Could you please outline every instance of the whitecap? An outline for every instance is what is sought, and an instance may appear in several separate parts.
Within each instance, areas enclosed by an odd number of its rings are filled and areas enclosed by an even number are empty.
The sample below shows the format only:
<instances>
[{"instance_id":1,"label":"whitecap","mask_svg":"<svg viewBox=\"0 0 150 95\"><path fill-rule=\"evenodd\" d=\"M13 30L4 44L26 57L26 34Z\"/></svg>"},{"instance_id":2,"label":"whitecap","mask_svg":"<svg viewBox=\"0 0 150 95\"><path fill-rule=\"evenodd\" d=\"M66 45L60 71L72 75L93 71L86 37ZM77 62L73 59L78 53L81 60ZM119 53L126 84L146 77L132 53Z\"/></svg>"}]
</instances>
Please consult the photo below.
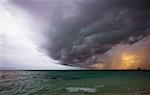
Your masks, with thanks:
<instances>
[{"instance_id":1,"label":"whitecap","mask_svg":"<svg viewBox=\"0 0 150 95\"><path fill-rule=\"evenodd\" d=\"M79 92L92 93L96 93L96 88L83 87L67 87L66 89L67 91L72 93L75 92Z\"/></svg>"}]
</instances>

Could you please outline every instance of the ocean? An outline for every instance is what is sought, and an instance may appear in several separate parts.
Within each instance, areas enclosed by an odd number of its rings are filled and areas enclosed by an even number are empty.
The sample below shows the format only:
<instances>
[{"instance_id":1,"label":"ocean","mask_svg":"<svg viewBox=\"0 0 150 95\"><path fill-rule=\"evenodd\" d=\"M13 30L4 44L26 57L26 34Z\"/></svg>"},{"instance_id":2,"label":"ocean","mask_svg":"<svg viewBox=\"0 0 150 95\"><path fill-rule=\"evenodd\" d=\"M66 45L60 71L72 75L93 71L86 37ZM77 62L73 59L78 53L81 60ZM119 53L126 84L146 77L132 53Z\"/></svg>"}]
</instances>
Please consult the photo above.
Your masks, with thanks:
<instances>
[{"instance_id":1,"label":"ocean","mask_svg":"<svg viewBox=\"0 0 150 95\"><path fill-rule=\"evenodd\" d=\"M0 95L150 95L150 72L148 71L0 71Z\"/></svg>"}]
</instances>

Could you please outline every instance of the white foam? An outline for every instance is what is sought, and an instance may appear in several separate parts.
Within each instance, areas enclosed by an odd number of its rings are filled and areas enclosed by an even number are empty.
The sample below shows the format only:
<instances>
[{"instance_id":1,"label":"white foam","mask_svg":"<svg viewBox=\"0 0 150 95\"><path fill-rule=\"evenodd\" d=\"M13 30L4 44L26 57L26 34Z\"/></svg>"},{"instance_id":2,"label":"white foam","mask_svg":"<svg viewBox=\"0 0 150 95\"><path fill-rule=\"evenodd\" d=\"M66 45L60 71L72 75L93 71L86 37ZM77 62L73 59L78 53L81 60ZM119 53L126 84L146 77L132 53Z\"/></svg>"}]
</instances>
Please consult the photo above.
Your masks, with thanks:
<instances>
[{"instance_id":1,"label":"white foam","mask_svg":"<svg viewBox=\"0 0 150 95\"><path fill-rule=\"evenodd\" d=\"M83 87L70 87L66 88L67 91L72 93L75 92L81 92L92 93L96 93L96 88Z\"/></svg>"}]
</instances>

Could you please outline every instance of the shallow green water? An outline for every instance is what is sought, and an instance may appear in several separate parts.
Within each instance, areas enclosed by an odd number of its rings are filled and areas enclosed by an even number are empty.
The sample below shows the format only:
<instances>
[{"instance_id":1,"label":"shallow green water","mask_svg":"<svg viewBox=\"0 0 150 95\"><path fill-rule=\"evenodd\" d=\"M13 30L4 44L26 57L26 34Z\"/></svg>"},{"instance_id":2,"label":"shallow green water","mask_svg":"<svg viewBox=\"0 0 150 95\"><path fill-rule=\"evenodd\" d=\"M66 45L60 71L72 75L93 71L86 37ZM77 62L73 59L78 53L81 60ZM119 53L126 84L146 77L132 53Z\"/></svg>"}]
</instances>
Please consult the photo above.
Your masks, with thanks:
<instances>
[{"instance_id":1,"label":"shallow green water","mask_svg":"<svg viewBox=\"0 0 150 95\"><path fill-rule=\"evenodd\" d=\"M0 71L0 95L150 95L150 72L146 72L142 71L138 72L139 71Z\"/></svg>"}]
</instances>

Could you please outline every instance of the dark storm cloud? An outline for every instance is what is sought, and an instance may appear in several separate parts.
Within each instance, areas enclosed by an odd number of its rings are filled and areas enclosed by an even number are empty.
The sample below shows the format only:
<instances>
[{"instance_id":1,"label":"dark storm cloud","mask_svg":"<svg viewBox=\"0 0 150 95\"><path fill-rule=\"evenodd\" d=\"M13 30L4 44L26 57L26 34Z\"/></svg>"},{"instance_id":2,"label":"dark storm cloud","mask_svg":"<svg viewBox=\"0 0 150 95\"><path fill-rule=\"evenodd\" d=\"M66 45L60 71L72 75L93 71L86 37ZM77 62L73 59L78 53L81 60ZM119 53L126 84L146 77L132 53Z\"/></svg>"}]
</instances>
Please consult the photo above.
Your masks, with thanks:
<instances>
[{"instance_id":1,"label":"dark storm cloud","mask_svg":"<svg viewBox=\"0 0 150 95\"><path fill-rule=\"evenodd\" d=\"M50 57L59 60L63 63L62 64L78 66L86 66L87 64L91 64L95 62L97 60L92 56L97 56L105 53L109 50L114 46L121 43L128 44L132 44L137 42L145 37L150 33L149 28L150 5L150 1L148 0L92 0L79 0L75 2L70 1L74 3L65 4L69 1L67 0L61 0L63 1L58 0L50 0L48 1L50 2L43 5L37 5L40 6L36 13L41 16L46 16L50 16L51 27L52 29L48 31L45 35L47 38L47 44L42 46L48 51ZM42 15L40 9L44 7L40 7L43 6L48 6L43 10L48 10ZM33 3L30 10L34 10L34 8ZM70 15L71 12L72 16L68 16L66 15ZM29 9L31 3L29 5L28 3ZM64 15L67 16L68 17L64 17ZM42 1L45 2L49 2L47 1ZM33 0L34 4L35 2L34 0ZM37 0L36 3L39 2ZM70 6L68 5L73 4Z\"/></svg>"},{"instance_id":2,"label":"dark storm cloud","mask_svg":"<svg viewBox=\"0 0 150 95\"><path fill-rule=\"evenodd\" d=\"M93 59L92 58L96 55L100 55L108 51L113 46L117 44L124 43L134 43L140 40L149 34L148 26L149 18L149 10L148 3L150 2L143 1L139 1L135 2L127 0L127 1L122 2L117 0L112 2L112 0L105 0L107 1L101 0L102 1L96 0L94 0L90 1L82 2L78 5L78 9L79 13L75 17L64 19L59 19L57 23L54 26L56 27L56 31L52 40L53 44L46 48L50 51L50 55L54 58L59 60L63 60L61 61L66 64L77 65L83 66L92 62L94 63ZM93 61L90 61L87 59L91 59ZM50 35L52 35L51 32ZM87 60L89 61L88 63Z\"/></svg>"}]
</instances>

